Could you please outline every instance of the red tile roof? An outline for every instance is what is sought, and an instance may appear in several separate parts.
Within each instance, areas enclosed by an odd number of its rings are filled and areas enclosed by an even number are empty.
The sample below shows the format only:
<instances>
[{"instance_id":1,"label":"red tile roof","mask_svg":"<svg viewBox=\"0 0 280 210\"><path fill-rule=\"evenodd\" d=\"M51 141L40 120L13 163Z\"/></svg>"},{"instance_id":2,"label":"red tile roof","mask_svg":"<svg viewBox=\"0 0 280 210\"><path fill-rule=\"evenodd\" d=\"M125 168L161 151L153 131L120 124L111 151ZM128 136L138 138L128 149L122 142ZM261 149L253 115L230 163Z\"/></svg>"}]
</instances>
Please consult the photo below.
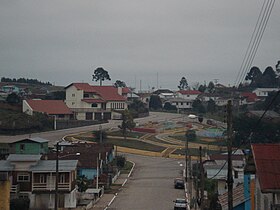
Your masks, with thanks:
<instances>
[{"instance_id":1,"label":"red tile roof","mask_svg":"<svg viewBox=\"0 0 280 210\"><path fill-rule=\"evenodd\" d=\"M197 95L201 94L201 92L197 90L181 90L177 92L181 93L183 95Z\"/></svg>"},{"instance_id":2,"label":"red tile roof","mask_svg":"<svg viewBox=\"0 0 280 210\"><path fill-rule=\"evenodd\" d=\"M261 191L264 192L276 192L274 191L280 192L280 144L252 144L252 151L256 168L256 173L260 183Z\"/></svg>"},{"instance_id":3,"label":"red tile roof","mask_svg":"<svg viewBox=\"0 0 280 210\"><path fill-rule=\"evenodd\" d=\"M72 112L66 105L62 100L26 100L26 101L28 104L33 110L33 111L45 113L49 115L58 114L72 114Z\"/></svg>"},{"instance_id":4,"label":"red tile roof","mask_svg":"<svg viewBox=\"0 0 280 210\"><path fill-rule=\"evenodd\" d=\"M84 92L89 92L98 94L103 100L108 101L124 101L126 100L123 96L118 94L118 88L117 88L113 86L92 86L87 83L73 83L66 87L66 89L72 85L76 87L77 89L84 90Z\"/></svg>"},{"instance_id":5,"label":"red tile roof","mask_svg":"<svg viewBox=\"0 0 280 210\"><path fill-rule=\"evenodd\" d=\"M245 185L241 184L233 188L233 207L235 207L242 203L246 201L244 194L244 186ZM228 192L225 192L225 193L219 196L218 198L222 207L222 209L226 209L228 205Z\"/></svg>"},{"instance_id":6,"label":"red tile roof","mask_svg":"<svg viewBox=\"0 0 280 210\"><path fill-rule=\"evenodd\" d=\"M118 88L117 88L113 86L92 86L101 96L104 100L109 101L124 101L126 100L123 96L118 94Z\"/></svg>"},{"instance_id":7,"label":"red tile roof","mask_svg":"<svg viewBox=\"0 0 280 210\"><path fill-rule=\"evenodd\" d=\"M243 92L242 94L241 92L241 96L246 98L248 102L255 102L256 101L258 97L257 97L256 93L247 92Z\"/></svg>"}]
</instances>

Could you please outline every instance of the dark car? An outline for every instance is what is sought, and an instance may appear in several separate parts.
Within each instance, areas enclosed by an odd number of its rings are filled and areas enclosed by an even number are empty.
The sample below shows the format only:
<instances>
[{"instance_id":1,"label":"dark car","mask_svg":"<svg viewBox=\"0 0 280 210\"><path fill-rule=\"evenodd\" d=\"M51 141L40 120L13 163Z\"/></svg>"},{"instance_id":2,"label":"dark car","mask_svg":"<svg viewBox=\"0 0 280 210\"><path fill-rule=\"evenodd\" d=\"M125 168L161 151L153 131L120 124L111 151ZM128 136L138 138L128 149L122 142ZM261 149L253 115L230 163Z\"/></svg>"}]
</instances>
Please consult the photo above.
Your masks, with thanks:
<instances>
[{"instance_id":1,"label":"dark car","mask_svg":"<svg viewBox=\"0 0 280 210\"><path fill-rule=\"evenodd\" d=\"M184 189L184 180L180 178L176 178L174 181L174 188L177 189Z\"/></svg>"}]
</instances>

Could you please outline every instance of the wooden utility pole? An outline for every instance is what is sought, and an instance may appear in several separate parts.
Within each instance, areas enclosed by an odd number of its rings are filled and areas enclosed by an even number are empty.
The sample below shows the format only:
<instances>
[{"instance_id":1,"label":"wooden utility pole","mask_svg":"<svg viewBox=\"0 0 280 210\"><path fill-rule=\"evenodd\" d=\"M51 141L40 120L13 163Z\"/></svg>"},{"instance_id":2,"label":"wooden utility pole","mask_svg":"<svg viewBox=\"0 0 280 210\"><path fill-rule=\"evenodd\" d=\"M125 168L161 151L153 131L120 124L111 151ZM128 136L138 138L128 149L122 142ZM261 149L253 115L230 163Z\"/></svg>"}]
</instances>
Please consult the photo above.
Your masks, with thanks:
<instances>
[{"instance_id":1,"label":"wooden utility pole","mask_svg":"<svg viewBox=\"0 0 280 210\"><path fill-rule=\"evenodd\" d=\"M228 140L227 144L228 150L228 172L227 176L228 194L228 210L232 210L233 208L233 185L232 166L232 142L233 138L232 119L232 102L233 101L229 100L227 106L227 130Z\"/></svg>"},{"instance_id":2,"label":"wooden utility pole","mask_svg":"<svg viewBox=\"0 0 280 210\"><path fill-rule=\"evenodd\" d=\"M185 137L186 135L185 148L185 181L188 187L188 177L187 179L188 175L188 142L189 134L188 132L190 131L186 131Z\"/></svg>"},{"instance_id":3,"label":"wooden utility pole","mask_svg":"<svg viewBox=\"0 0 280 210\"><path fill-rule=\"evenodd\" d=\"M200 178L200 197L201 195L200 204L200 209L203 210L204 210L204 169L202 161L202 148L200 145L199 149L200 159L200 173L201 171Z\"/></svg>"}]
</instances>

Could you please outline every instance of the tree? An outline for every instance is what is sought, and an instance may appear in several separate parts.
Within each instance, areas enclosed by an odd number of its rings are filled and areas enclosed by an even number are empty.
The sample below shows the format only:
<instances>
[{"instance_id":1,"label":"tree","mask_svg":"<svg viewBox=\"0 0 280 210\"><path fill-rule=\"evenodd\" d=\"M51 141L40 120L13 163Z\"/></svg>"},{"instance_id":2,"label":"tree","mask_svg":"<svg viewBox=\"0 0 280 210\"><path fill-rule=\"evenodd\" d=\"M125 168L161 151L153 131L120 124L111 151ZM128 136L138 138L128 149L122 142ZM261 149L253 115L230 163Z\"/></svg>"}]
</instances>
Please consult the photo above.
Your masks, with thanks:
<instances>
[{"instance_id":1,"label":"tree","mask_svg":"<svg viewBox=\"0 0 280 210\"><path fill-rule=\"evenodd\" d=\"M263 73L261 83L262 81L262 87L273 88L273 87L277 87L277 81L276 74L272 67L270 66L268 67L267 67Z\"/></svg>"},{"instance_id":2,"label":"tree","mask_svg":"<svg viewBox=\"0 0 280 210\"><path fill-rule=\"evenodd\" d=\"M178 87L180 90L186 90L188 87L188 83L186 78L184 77L182 77L180 81L180 83Z\"/></svg>"},{"instance_id":3,"label":"tree","mask_svg":"<svg viewBox=\"0 0 280 210\"><path fill-rule=\"evenodd\" d=\"M21 99L20 98L16 93L12 93L8 95L6 99L7 103L12 104L19 104Z\"/></svg>"},{"instance_id":4,"label":"tree","mask_svg":"<svg viewBox=\"0 0 280 210\"><path fill-rule=\"evenodd\" d=\"M176 106L171 104L170 102L166 102L164 105L164 109L167 110L171 110L169 111L175 110L176 112L177 108Z\"/></svg>"},{"instance_id":5,"label":"tree","mask_svg":"<svg viewBox=\"0 0 280 210\"><path fill-rule=\"evenodd\" d=\"M202 103L199 99L195 99L197 100L194 100L192 106L194 111L198 113L205 113L205 109Z\"/></svg>"},{"instance_id":6,"label":"tree","mask_svg":"<svg viewBox=\"0 0 280 210\"><path fill-rule=\"evenodd\" d=\"M129 111L136 114L134 115L137 116L139 115L137 114L143 113L147 113L149 112L148 108L146 108L145 102L144 104L141 100L135 99L134 99L132 103L129 106Z\"/></svg>"},{"instance_id":7,"label":"tree","mask_svg":"<svg viewBox=\"0 0 280 210\"><path fill-rule=\"evenodd\" d=\"M100 81L100 86L102 86L102 81L107 80L111 80L110 76L109 76L108 72L101 67L98 67L94 72L93 76L92 74L93 78L92 80L95 81Z\"/></svg>"},{"instance_id":8,"label":"tree","mask_svg":"<svg viewBox=\"0 0 280 210\"><path fill-rule=\"evenodd\" d=\"M120 80L116 80L116 82L114 84L115 87L123 87L121 88L126 87L126 83L125 82Z\"/></svg>"},{"instance_id":9,"label":"tree","mask_svg":"<svg viewBox=\"0 0 280 210\"><path fill-rule=\"evenodd\" d=\"M207 104L207 112L210 112L212 115L216 110L216 105L214 100L212 99L210 99Z\"/></svg>"},{"instance_id":10,"label":"tree","mask_svg":"<svg viewBox=\"0 0 280 210\"><path fill-rule=\"evenodd\" d=\"M259 68L254 66L255 67L252 67L247 75L246 74L245 80L249 80L251 81L250 86L253 87L259 87L262 79L262 73Z\"/></svg>"},{"instance_id":11,"label":"tree","mask_svg":"<svg viewBox=\"0 0 280 210\"><path fill-rule=\"evenodd\" d=\"M122 116L122 123L119 127L123 135L125 140L126 140L127 135L127 131L129 130L131 131L136 125L136 123L135 123L131 114L128 109L127 111L127 109L123 111Z\"/></svg>"},{"instance_id":12,"label":"tree","mask_svg":"<svg viewBox=\"0 0 280 210\"><path fill-rule=\"evenodd\" d=\"M210 81L207 88L209 92L209 93L213 93L215 89L215 86L213 82L211 81Z\"/></svg>"},{"instance_id":13,"label":"tree","mask_svg":"<svg viewBox=\"0 0 280 210\"><path fill-rule=\"evenodd\" d=\"M205 92L206 88L207 88L205 84L204 85L200 85L198 89L200 92Z\"/></svg>"},{"instance_id":14,"label":"tree","mask_svg":"<svg viewBox=\"0 0 280 210\"><path fill-rule=\"evenodd\" d=\"M151 95L150 98L149 105L150 109L156 110L161 109L162 109L162 102L159 96L157 95Z\"/></svg>"}]
</instances>

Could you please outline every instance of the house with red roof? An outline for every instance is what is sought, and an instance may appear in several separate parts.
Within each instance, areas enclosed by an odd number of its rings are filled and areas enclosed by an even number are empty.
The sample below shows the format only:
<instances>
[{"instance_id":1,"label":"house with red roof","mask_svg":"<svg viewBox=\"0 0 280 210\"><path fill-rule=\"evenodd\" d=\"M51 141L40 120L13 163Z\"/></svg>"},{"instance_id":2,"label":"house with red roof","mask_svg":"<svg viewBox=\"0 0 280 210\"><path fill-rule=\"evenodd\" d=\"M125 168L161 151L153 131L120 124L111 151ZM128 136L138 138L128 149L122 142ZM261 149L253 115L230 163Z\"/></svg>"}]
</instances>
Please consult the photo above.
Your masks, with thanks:
<instances>
[{"instance_id":1,"label":"house with red roof","mask_svg":"<svg viewBox=\"0 0 280 210\"><path fill-rule=\"evenodd\" d=\"M246 104L248 105L253 104L258 101L258 97L257 97L256 93L248 92L242 92L240 95L241 99L240 101L240 105L244 105Z\"/></svg>"},{"instance_id":2,"label":"house with red roof","mask_svg":"<svg viewBox=\"0 0 280 210\"><path fill-rule=\"evenodd\" d=\"M255 175L254 185L255 189L251 190L251 197L254 197L252 206L254 206L253 210L254 209L280 209L280 144L270 144L252 144L251 149L252 147L252 153L249 157L245 169L245 173Z\"/></svg>"},{"instance_id":3,"label":"house with red roof","mask_svg":"<svg viewBox=\"0 0 280 210\"><path fill-rule=\"evenodd\" d=\"M66 87L66 98L65 102L68 107L73 111L75 119L80 120L99 120L116 119L120 117L119 111L127 109L127 102L126 98L122 95L122 88L118 88L113 86L93 86L86 83L72 83Z\"/></svg>"},{"instance_id":4,"label":"house with red roof","mask_svg":"<svg viewBox=\"0 0 280 210\"><path fill-rule=\"evenodd\" d=\"M181 90L177 91L177 97L190 100L195 100L201 93L200 91L196 90Z\"/></svg>"},{"instance_id":5,"label":"house with red roof","mask_svg":"<svg viewBox=\"0 0 280 210\"><path fill-rule=\"evenodd\" d=\"M68 119L72 118L73 113L72 112L66 105L62 100L45 100L35 99L31 99L29 100L23 100L22 111L27 114L32 115L36 112L39 113L43 113L48 115L49 116L55 116L57 120L58 119Z\"/></svg>"}]
</instances>

